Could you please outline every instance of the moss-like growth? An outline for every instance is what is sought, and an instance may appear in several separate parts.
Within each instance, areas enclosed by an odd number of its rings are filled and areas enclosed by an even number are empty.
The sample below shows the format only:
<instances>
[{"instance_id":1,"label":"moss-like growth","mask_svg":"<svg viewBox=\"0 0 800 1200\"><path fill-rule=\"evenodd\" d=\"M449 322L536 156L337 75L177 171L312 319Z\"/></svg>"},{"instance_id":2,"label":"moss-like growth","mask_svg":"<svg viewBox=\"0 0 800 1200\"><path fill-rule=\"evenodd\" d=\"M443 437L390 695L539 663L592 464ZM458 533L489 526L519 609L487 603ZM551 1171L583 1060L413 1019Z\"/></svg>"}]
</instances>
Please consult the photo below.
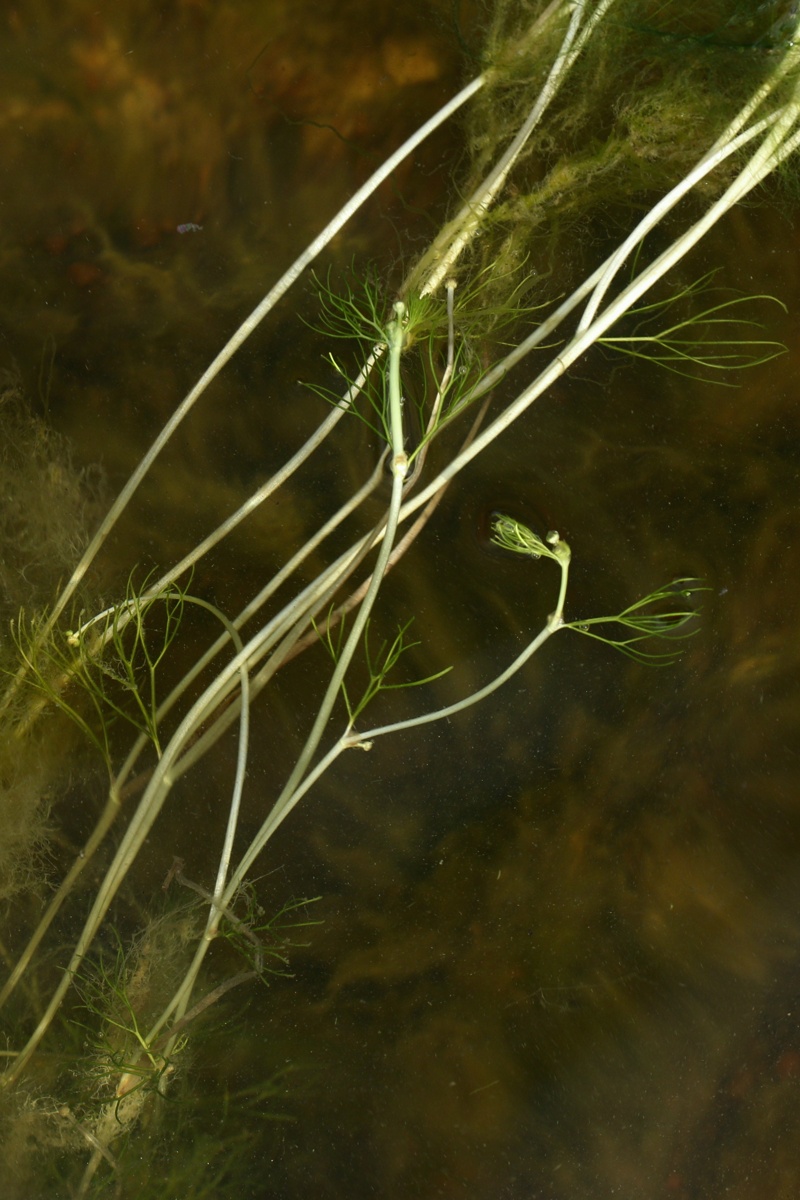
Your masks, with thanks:
<instances>
[{"instance_id":1,"label":"moss-like growth","mask_svg":"<svg viewBox=\"0 0 800 1200\"><path fill-rule=\"evenodd\" d=\"M34 609L48 602L85 547L89 529L95 525L101 511L102 475L98 468L76 468L68 445L31 406L15 376L7 374L0 378L0 493L3 501L0 510L0 626L5 630L21 608Z\"/></svg>"},{"instance_id":2,"label":"moss-like growth","mask_svg":"<svg viewBox=\"0 0 800 1200\"><path fill-rule=\"evenodd\" d=\"M481 219L481 233L474 246L479 261L507 282L524 261L554 292L569 286L612 235L696 165L736 112L775 70L777 55L788 47L791 15L772 4L751 5L724 3L697 6L641 0L617 0L554 94L545 118L532 132L516 163L506 192ZM503 0L495 8L486 48L487 83L470 112L468 134L473 166L462 188L465 196L473 192L503 149L511 143L547 77L570 20L570 5L555 11L542 0L534 6ZM696 195L700 199L719 194L739 169L747 146L702 181Z\"/></svg>"},{"instance_id":3,"label":"moss-like growth","mask_svg":"<svg viewBox=\"0 0 800 1200\"><path fill-rule=\"evenodd\" d=\"M101 489L101 473L74 467L68 445L32 409L15 377L7 374L0 381L0 645L0 675L4 688L19 666L10 626L23 608L31 614L50 601L62 577L69 572L88 541L88 527L97 519ZM0 899L7 899L18 890L41 882L45 860L50 807L65 776L64 753L70 741L63 728L51 726L24 733L30 710L30 696L19 693L5 710L0 729Z\"/></svg>"}]
</instances>

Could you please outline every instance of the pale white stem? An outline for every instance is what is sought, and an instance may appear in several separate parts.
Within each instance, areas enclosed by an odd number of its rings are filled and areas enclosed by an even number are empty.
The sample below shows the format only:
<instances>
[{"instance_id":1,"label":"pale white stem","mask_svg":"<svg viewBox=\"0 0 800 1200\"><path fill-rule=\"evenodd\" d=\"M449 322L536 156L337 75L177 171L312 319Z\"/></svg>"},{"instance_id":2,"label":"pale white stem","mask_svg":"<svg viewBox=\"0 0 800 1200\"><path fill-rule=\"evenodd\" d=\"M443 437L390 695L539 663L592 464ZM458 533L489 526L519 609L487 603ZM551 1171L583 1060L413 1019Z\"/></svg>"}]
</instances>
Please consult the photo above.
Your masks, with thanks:
<instances>
[{"instance_id":1,"label":"pale white stem","mask_svg":"<svg viewBox=\"0 0 800 1200\"><path fill-rule=\"evenodd\" d=\"M100 549L152 465L199 398L252 333L293 284L396 167L485 84L485 75L474 79L408 138L370 177L295 261L234 333L169 419L128 480L112 505L79 562L51 614L46 632L52 627L70 600Z\"/></svg>"},{"instance_id":2,"label":"pale white stem","mask_svg":"<svg viewBox=\"0 0 800 1200\"><path fill-rule=\"evenodd\" d=\"M329 415L318 428L275 474L258 489L233 513L149 589L147 595L153 590L157 591L177 579L191 569L267 499L276 493L326 439L359 394L382 353L382 347L376 346L361 370L358 377Z\"/></svg>"},{"instance_id":3,"label":"pale white stem","mask_svg":"<svg viewBox=\"0 0 800 1200\"><path fill-rule=\"evenodd\" d=\"M546 625L505 670L479 690L450 705L415 718L409 718L383 726L376 727L358 733L354 732L346 736L346 745L352 747L363 746L368 749L368 744L378 737L449 718L462 712L485 699L511 679L555 632L564 627L563 614L568 580L570 557L565 543L561 543L567 553L557 559L561 572L559 595L555 610L548 618Z\"/></svg>"},{"instance_id":4,"label":"pale white stem","mask_svg":"<svg viewBox=\"0 0 800 1200\"><path fill-rule=\"evenodd\" d=\"M221 910L230 905L250 865L263 847L267 838L297 801L298 789L306 790L302 783L311 768L311 764L320 744L348 669L361 640L384 577L388 560L394 543L408 462L405 454L399 364L405 338L404 331L405 305L399 301L394 306L395 315L387 330L387 342L390 359L389 363L387 404L392 474L392 492L384 532L370 586L336 662L332 675L310 731L296 763L271 811L234 872L222 899ZM159 1029L173 1013L180 1016L188 1003L192 987L216 929L211 912L206 934L198 946L191 966L157 1023Z\"/></svg>"}]
</instances>

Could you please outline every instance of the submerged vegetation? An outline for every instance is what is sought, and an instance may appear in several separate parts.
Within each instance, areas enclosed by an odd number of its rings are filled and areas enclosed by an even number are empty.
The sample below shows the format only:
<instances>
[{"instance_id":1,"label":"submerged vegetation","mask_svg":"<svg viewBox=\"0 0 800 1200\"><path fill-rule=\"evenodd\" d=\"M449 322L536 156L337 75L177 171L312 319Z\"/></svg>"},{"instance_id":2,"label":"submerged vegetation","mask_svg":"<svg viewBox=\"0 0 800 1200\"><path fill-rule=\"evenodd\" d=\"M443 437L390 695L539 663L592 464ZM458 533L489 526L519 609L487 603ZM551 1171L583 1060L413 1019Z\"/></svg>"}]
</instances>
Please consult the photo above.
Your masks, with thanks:
<instances>
[{"instance_id":1,"label":"submerged vegetation","mask_svg":"<svg viewBox=\"0 0 800 1200\"><path fill-rule=\"evenodd\" d=\"M800 143L800 58L798 5L595 0L499 1L487 35L484 69L383 164L256 306L173 413L89 540L84 531L97 497L93 480L76 478L61 446L41 451L46 432L11 406L8 471L15 475L31 444L31 470L63 498L46 509L53 530L27 529L19 513L3 532L9 547L41 546L52 570L6 603L14 635L3 643L0 842L0 896L22 892L12 929L25 926L24 942L2 942L8 973L0 998L8 1019L1 1107L14 1196L148 1196L147 1155L161 1196L248 1195L239 1131L224 1148L191 1104L194 1047L202 1032L235 1014L248 987L289 969L293 940L314 918L307 901L262 895L263 854L280 825L349 749L379 753L382 737L453 717L501 690L555 633L568 630L608 645L640 664L669 664L695 629L701 580L679 577L609 615L569 612L570 547L558 532L531 529L513 513L494 514L494 544L512 555L553 561L559 573L543 618L540 583L524 623L534 631L512 662L459 699L441 706L426 686L445 673L435 665L419 679L405 663L409 647L425 652L425 625L411 642L409 622L388 630L380 608L383 584L469 465L591 350L633 355L701 379L763 363L782 350L766 329L771 297L719 294L707 275L681 263L719 220L789 159ZM396 287L356 262L340 277L334 269L316 276L322 381L306 387L328 403L317 428L278 471L158 575L141 575L133 563L114 603L99 599L95 573L116 523L138 500L154 462L231 358L381 183L439 124L467 105L470 164L449 220ZM344 503L319 513L317 528L235 612L205 596L197 578L213 550L278 493L322 446L335 450L339 423L353 416L368 429L361 481ZM176 859L164 880L161 908L128 895L128 880L181 779L233 741L232 776L213 871L194 881ZM252 716L269 707L277 673L301 651L312 661L318 688L292 767L260 795L247 778ZM75 822L56 835L47 814L49 795L63 780L69 724L84 734L108 775L106 797L94 829ZM26 906L24 889L48 838L59 841L59 878L39 913ZM255 1099L275 1121L284 1118L284 1080L278 1071ZM411 688L409 716L382 712L384 693ZM171 1140L182 1119L197 1121L194 1154ZM226 1112L255 1103L251 1093L226 1098Z\"/></svg>"}]
</instances>

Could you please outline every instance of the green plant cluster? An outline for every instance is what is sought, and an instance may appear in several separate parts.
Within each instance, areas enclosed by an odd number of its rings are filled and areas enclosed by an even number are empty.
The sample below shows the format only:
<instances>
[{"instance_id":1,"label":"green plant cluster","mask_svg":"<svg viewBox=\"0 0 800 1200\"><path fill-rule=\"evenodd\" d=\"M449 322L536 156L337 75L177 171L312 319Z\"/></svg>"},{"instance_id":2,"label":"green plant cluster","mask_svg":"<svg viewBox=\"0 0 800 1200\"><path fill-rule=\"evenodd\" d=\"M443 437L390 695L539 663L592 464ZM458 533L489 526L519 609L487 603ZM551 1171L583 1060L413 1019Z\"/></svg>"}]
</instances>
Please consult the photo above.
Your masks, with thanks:
<instances>
[{"instance_id":1,"label":"green plant cluster","mask_svg":"<svg viewBox=\"0 0 800 1200\"><path fill-rule=\"evenodd\" d=\"M492 302L496 304L523 261L552 294L572 284L597 244L603 244L695 164L725 127L732 111L745 102L775 68L774 53L788 46L793 15L776 4L717 3L688 6L678 0L621 0L611 7L600 36L590 40L549 108L547 120L534 130L514 169L512 187L481 220L481 235L474 248L478 264L492 271ZM473 166L463 190L466 196L479 184L498 152L512 140L544 78L570 12L565 5L561 24L543 21L550 7L542 0L530 5L514 0L499 0L485 46L489 82L471 110L468 131ZM701 201L721 192L742 164L742 156L732 156L725 166L703 181L696 196ZM529 32L537 12L543 24ZM574 274L563 276L566 263Z\"/></svg>"},{"instance_id":2,"label":"green plant cluster","mask_svg":"<svg viewBox=\"0 0 800 1200\"><path fill-rule=\"evenodd\" d=\"M448 705L421 686L417 712L388 722L379 702L387 691L435 681L402 679L410 622L381 640L381 592L455 480L594 346L646 358L677 372L718 373L765 361L782 349L742 307L743 297L711 290L709 276L653 296L716 221L791 157L800 142L798 6L711 4L700 14L684 5L628 0L499 0L487 43L487 69L382 165L255 307L165 423L90 540L54 601L27 604L4 648L0 779L9 844L29 861L43 835L50 750L41 773L23 780L59 710L88 738L109 775L105 806L79 849L64 835L66 866L42 907L22 915L27 943L1 948L10 968L0 998L11 1016L1 1103L20 1200L32 1194L40 1151L61 1192L77 1199L103 1193L140 1198L142 1144L169 1161L169 1188L186 1197L236 1193L230 1159L214 1150L207 1180L192 1166L182 1176L159 1125L169 1126L198 1034L227 1009L229 992L286 970L295 930L310 923L303 903L276 904L269 918L253 886L254 870L277 830L341 756L393 733L451 719L497 694L555 634L570 630L614 648L639 664L672 662L696 628L698 579L679 577L608 616L573 618L568 608L572 547L556 531L540 534L511 515L497 515L492 532L497 546L519 557L550 560L559 574L546 610L533 595L522 625L528 631L513 661ZM277 471L157 578L130 576L113 605L90 599L89 579L108 539L172 435L247 338L403 157L467 100L474 100L466 197L395 293L368 271L318 281L326 369L338 385L313 384L331 403L319 425ZM319 525L231 615L189 587L195 569L335 435L339 421L354 412L372 433L362 480L343 502L321 499ZM225 738L231 770L219 805L224 826L198 881L176 860L163 886L191 892L191 903L162 911L129 895L131 873L171 801L173 790ZM249 778L251 714L280 671L305 650L320 678L289 767L263 787ZM213 618L213 630L189 652L185 618L191 609ZM138 912L139 934L116 932L124 900ZM67 468L51 448L35 462L57 481ZM270 1080L243 1102L269 1103L277 1086ZM26 423L28 442L48 441L38 423ZM17 799L26 813L27 832L12 822ZM179 645L185 652L172 680L167 669Z\"/></svg>"}]
</instances>

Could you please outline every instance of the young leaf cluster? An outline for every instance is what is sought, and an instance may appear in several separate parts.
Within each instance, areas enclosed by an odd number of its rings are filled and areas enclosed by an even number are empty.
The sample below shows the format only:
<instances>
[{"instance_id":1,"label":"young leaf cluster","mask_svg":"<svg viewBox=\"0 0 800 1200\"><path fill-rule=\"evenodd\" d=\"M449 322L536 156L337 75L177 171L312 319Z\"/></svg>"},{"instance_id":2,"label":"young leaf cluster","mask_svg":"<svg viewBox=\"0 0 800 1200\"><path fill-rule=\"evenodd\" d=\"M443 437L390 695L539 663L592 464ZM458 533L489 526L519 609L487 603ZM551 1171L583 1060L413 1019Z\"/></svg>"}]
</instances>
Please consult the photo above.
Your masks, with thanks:
<instances>
[{"instance_id":1,"label":"young leaf cluster","mask_svg":"<svg viewBox=\"0 0 800 1200\"><path fill-rule=\"evenodd\" d=\"M680 644L697 633L697 626L689 628L690 623L697 617L699 609L686 603L699 593L710 589L699 580L691 577L677 579L666 585L658 588L613 616L596 617L565 623L565 627L604 643L639 663L660 666L673 664L679 657L684 647ZM642 643L654 641L669 649L644 649ZM600 632L603 627L621 626L620 631Z\"/></svg>"},{"instance_id":2,"label":"young leaf cluster","mask_svg":"<svg viewBox=\"0 0 800 1200\"><path fill-rule=\"evenodd\" d=\"M525 302L533 276L487 267L477 271L463 285L452 279L445 284L445 296L421 295L410 286L403 293L403 394L405 403L414 408L416 428L408 460L412 460L448 420L464 408L489 366L488 347L503 344L503 337L538 307ZM329 274L325 281L315 276L319 299L319 333L350 344L354 352L351 362L329 351L325 358L342 382L342 391L315 382L305 385L334 405L342 405L343 395L362 395L367 403L350 407L382 440L389 440L387 409L387 350L390 326L394 320L392 306L373 269L368 268L359 280L353 267L335 291ZM366 379L361 374L365 361L374 360ZM503 301L498 300L498 279L504 280Z\"/></svg>"},{"instance_id":3,"label":"young leaf cluster","mask_svg":"<svg viewBox=\"0 0 800 1200\"><path fill-rule=\"evenodd\" d=\"M383 441L391 442L388 406L388 366L386 352L393 337L397 318L373 270L369 267L360 279L353 265L336 288L332 285L330 270L325 280L314 274L319 306L318 322L311 327L326 337L348 343L348 357L328 351L325 358L342 382L343 391L318 383L305 383L308 388L336 407L347 397L350 409ZM402 348L404 352L412 346L423 328L431 334L440 317L439 307L433 300L413 294L404 300ZM362 396L367 403L359 406L357 402ZM371 363L365 373L364 363Z\"/></svg>"},{"instance_id":4,"label":"young leaf cluster","mask_svg":"<svg viewBox=\"0 0 800 1200\"><path fill-rule=\"evenodd\" d=\"M28 619L23 611L12 629L20 658L27 668L29 683L49 702L66 714L95 746L110 771L111 758L110 729L119 718L147 736L160 756L161 750L157 718L157 672L177 633L183 616L186 593L174 584L149 597L146 592L147 579L139 586L130 575L123 601L88 621L79 620L76 629L47 631L47 614Z\"/></svg>"},{"instance_id":5,"label":"young leaf cluster","mask_svg":"<svg viewBox=\"0 0 800 1200\"><path fill-rule=\"evenodd\" d=\"M569 559L570 553L566 544L555 531L549 531L544 541L528 527L506 515L498 514L492 524L492 542L500 548L538 560L543 556L559 563Z\"/></svg>"},{"instance_id":6,"label":"young leaf cluster","mask_svg":"<svg viewBox=\"0 0 800 1200\"><path fill-rule=\"evenodd\" d=\"M407 640L407 633L413 621L409 620L398 628L397 634L391 643L383 641L376 652L371 648L368 621L364 633L364 653L368 676L368 680L359 698L353 698L345 678L342 682L341 690L348 716L348 722L351 729L360 715L377 695L383 691L407 689L432 682L449 672L450 666L421 679L393 683L388 681L388 677L404 653L421 643ZM338 662L345 639L345 621L343 616L335 626L329 616L324 633L317 629L320 639L326 647L334 663Z\"/></svg>"},{"instance_id":7,"label":"young leaf cluster","mask_svg":"<svg viewBox=\"0 0 800 1200\"><path fill-rule=\"evenodd\" d=\"M661 319L680 303L719 290L708 287L713 271L667 298L633 308L628 315L635 322L632 334L610 333L598 339L600 343L633 357L648 360L677 374L727 386L735 385L720 377L720 373L761 365L786 352L786 346L779 341L758 337L754 331L763 331L763 324L742 312L741 306L759 302L776 304L786 312L786 306L775 297L765 294L737 296L718 300L699 311L660 327Z\"/></svg>"},{"instance_id":8,"label":"young leaf cluster","mask_svg":"<svg viewBox=\"0 0 800 1200\"><path fill-rule=\"evenodd\" d=\"M683 647L679 644L697 632L697 627L687 628L697 615L698 609L682 602L689 601L699 592L709 590L701 581L692 577L675 579L669 584L658 588L613 616L594 617L577 621L558 621L552 628L570 629L611 646L635 661L655 665L669 665L676 661ZM492 524L492 541L501 548L536 560L545 557L557 562L565 573L572 555L568 545L556 532L549 532L544 540L522 523L506 515L497 514ZM654 640L669 644L669 649L646 649L642 644ZM613 630L614 625L620 627L620 631Z\"/></svg>"},{"instance_id":9,"label":"young leaf cluster","mask_svg":"<svg viewBox=\"0 0 800 1200\"><path fill-rule=\"evenodd\" d=\"M254 884L247 880L239 890L232 909L226 911L220 926L220 934L228 940L265 983L267 976L290 977L289 962L289 951L308 944L295 940L296 931L323 923L308 916L308 906L318 901L320 896L288 901L270 917L266 918L266 911L258 899Z\"/></svg>"}]
</instances>

